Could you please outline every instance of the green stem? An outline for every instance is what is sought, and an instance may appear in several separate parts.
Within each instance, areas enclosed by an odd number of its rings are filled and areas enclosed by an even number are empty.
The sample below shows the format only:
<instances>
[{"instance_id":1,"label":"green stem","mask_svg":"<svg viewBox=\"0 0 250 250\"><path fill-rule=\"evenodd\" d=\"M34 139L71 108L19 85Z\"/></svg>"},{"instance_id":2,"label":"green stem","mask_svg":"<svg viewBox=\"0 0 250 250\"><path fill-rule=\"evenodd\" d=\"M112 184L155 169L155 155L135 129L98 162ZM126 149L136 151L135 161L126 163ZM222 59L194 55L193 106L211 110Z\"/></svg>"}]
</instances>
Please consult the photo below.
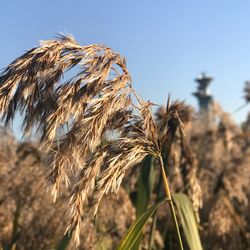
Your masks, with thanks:
<instances>
[{"instance_id":1,"label":"green stem","mask_svg":"<svg viewBox=\"0 0 250 250\"><path fill-rule=\"evenodd\" d=\"M171 130L172 132L168 134L168 139L165 138L166 141L167 142L163 143L162 155L163 165L166 166L169 162L169 157L171 152L172 146L176 131L176 127L175 127ZM155 213L153 216L153 221L151 225L150 233L149 244L148 250L151 250L153 246L154 242L154 233L156 225L157 218L157 214ZM157 193L156 201L159 201L161 198L162 180L163 181L162 175L159 175L158 186L157 184L156 195ZM165 238L165 234L164 232L164 236ZM165 230L164 231L165 233ZM164 240L165 242L165 239Z\"/></svg>"},{"instance_id":2,"label":"green stem","mask_svg":"<svg viewBox=\"0 0 250 250\"><path fill-rule=\"evenodd\" d=\"M178 224L174 207L173 202L171 195L170 190L168 183L166 174L162 158L160 155L159 160L159 161L161 169L163 180L165 190L167 199L170 206L170 210L174 221L176 233L178 238L179 249L182 250L184 250L180 233Z\"/></svg>"}]
</instances>

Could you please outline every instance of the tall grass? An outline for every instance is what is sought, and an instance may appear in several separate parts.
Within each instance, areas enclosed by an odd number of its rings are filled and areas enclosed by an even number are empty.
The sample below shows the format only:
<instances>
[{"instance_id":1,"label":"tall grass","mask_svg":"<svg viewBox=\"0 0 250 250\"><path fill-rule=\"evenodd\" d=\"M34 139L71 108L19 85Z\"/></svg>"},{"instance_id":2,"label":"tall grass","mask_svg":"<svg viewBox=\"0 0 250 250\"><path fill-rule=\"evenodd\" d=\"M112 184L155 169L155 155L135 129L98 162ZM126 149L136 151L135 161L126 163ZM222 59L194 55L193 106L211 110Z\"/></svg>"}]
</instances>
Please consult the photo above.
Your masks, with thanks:
<instances>
[{"instance_id":1,"label":"tall grass","mask_svg":"<svg viewBox=\"0 0 250 250\"><path fill-rule=\"evenodd\" d=\"M142 161L147 155L151 155L158 161L162 174L167 198L175 224L181 250L182 245L171 195L162 157L163 143L167 138L160 138L157 133L158 128L151 111L152 103L143 101L136 93L132 86L130 77L126 66L125 59L104 45L97 45L81 46L71 37L61 36L60 39L41 42L39 47L33 48L11 63L2 73L0 77L0 110L2 118L6 125L10 124L19 110L23 115L23 131L25 135L32 133L35 128L41 131L40 143L52 156L51 172L47 178L52 185L54 198L56 199L62 182L71 187L70 206L71 221L68 228L75 230L75 240L79 245L79 239L82 217L96 215L99 204L104 194L117 191L127 170ZM181 107L168 101L168 112L164 118L166 123L174 124L184 130L179 114ZM63 83L63 73L79 65L79 72ZM106 144L101 143L105 134L115 130L118 137ZM91 202L91 210L86 211L86 205ZM132 102L132 94L137 99L137 104ZM166 127L159 129L167 130L170 128Z\"/></svg>"}]
</instances>

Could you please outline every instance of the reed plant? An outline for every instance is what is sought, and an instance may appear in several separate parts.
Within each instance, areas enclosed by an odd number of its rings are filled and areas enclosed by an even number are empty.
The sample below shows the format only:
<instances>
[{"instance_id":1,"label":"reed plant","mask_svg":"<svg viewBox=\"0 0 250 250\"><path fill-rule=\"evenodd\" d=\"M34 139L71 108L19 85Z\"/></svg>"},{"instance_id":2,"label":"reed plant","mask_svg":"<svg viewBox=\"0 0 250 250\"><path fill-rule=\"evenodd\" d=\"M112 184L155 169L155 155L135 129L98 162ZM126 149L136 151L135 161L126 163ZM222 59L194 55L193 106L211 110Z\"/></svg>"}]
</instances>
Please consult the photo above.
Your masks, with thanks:
<instances>
[{"instance_id":1,"label":"reed plant","mask_svg":"<svg viewBox=\"0 0 250 250\"><path fill-rule=\"evenodd\" d=\"M160 123L156 122L151 109L154 104L149 101L144 101L132 87L132 80L123 57L106 46L98 44L83 46L79 45L72 36L59 36L56 40L42 41L39 46L28 51L11 63L0 75L0 107L1 117L6 126L10 125L18 112L22 114L23 120L22 128L24 136L29 136L35 133L39 137L41 147L51 157L50 172L47 179L52 188L52 191L55 201L61 188L67 186L71 191L69 197L69 207L71 219L67 231L74 230L74 237L77 245L80 241L79 237L82 220L87 217L94 217L97 212L100 202L105 194L112 192L117 192L124 177L130 168L136 166L147 156L152 156L158 164L163 182L167 201L173 218L180 249L183 248L172 197L166 172L168 152L166 152L166 146L172 143L171 139L178 128L183 137L186 132L182 121L183 105L178 102L171 102L170 97ZM112 140L105 140L110 133L114 134Z\"/></svg>"}]
</instances>

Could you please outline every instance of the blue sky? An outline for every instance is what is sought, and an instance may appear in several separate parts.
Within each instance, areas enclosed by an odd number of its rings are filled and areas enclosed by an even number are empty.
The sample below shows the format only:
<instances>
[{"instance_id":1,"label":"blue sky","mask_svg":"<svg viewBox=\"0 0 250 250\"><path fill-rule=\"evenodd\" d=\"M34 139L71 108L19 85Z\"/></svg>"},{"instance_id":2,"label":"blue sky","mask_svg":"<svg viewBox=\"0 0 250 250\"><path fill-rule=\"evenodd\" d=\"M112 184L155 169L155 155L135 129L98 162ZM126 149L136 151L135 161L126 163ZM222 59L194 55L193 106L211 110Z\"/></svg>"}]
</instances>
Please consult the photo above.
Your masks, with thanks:
<instances>
[{"instance_id":1,"label":"blue sky","mask_svg":"<svg viewBox=\"0 0 250 250\"><path fill-rule=\"evenodd\" d=\"M72 33L80 44L103 43L111 47L126 57L128 66L132 76L135 88L145 99L149 99L156 103L165 103L169 91L174 98L184 99L187 103L197 106L196 99L190 94L195 90L196 86L193 79L204 71L215 77L210 89L214 96L229 113L233 111L244 103L242 89L246 80L250 79L250 1L220 0L206 0L138 1L86 1L74 0L70 1L60 0L26 1L11 0L0 2L1 11L0 20L1 33L0 60L0 68L3 68L14 59L30 48L37 45L39 40L51 39L59 32ZM244 120L249 106L233 116L239 122Z\"/></svg>"}]
</instances>

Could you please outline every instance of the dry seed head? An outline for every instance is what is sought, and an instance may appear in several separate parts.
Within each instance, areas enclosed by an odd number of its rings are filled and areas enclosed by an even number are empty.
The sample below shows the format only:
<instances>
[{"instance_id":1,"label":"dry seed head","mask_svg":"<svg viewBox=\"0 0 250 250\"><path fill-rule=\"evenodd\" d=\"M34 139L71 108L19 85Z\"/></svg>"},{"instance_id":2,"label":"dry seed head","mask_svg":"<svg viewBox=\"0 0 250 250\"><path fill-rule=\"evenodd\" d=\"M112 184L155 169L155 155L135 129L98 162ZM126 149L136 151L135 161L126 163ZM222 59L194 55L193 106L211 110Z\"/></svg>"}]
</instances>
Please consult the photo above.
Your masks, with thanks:
<instances>
[{"instance_id":1,"label":"dry seed head","mask_svg":"<svg viewBox=\"0 0 250 250\"><path fill-rule=\"evenodd\" d=\"M80 46L72 37L61 36L58 40L42 41L39 46L30 50L10 64L0 75L0 111L2 115L2 120L7 124L11 123L18 111L24 114L23 127L24 134L30 134L35 127L42 132L41 139L42 146L52 155L52 170L48 177L53 187L54 198L57 197L59 188L62 181L71 186L73 190L70 196L71 218L72 218L69 228L75 229L75 239L78 244L82 217L87 213L86 204L91 202L92 206L89 212L92 217L96 214L99 204L104 194L117 191L125 174L129 168L141 162L146 155L150 154L156 157L161 157L161 144L158 135L159 129L156 125L152 114L150 102L144 102L131 87L131 79L127 70L125 60L118 54L103 45ZM169 132L174 127L180 127L182 132L185 132L180 116L182 107L177 101L171 104L169 99L164 120L167 125L164 129ZM103 143L103 137L107 131L117 129L119 134L116 139L106 144ZM78 72L67 80L63 80L64 73L78 66ZM137 107L131 103L131 93L133 93L139 103Z\"/></svg>"},{"instance_id":2,"label":"dry seed head","mask_svg":"<svg viewBox=\"0 0 250 250\"><path fill-rule=\"evenodd\" d=\"M191 149L185 136L185 130L183 122L187 123L190 122L192 115L192 111L190 107L182 102L176 101L172 103L169 96L166 108L165 107L161 107L157 110L156 115L158 131L161 143L162 143L162 155L165 155L168 147L170 147L169 142L172 140L177 128L179 127L181 136L181 142L179 146L180 150L180 154L179 171L181 172L183 181L183 191L188 195L192 202L198 219L198 212L202 205L201 192L201 188L197 176L196 172L197 168L197 161Z\"/></svg>"},{"instance_id":3,"label":"dry seed head","mask_svg":"<svg viewBox=\"0 0 250 250\"><path fill-rule=\"evenodd\" d=\"M95 215L102 197L105 193L117 191L126 172L129 168L138 163L148 154L159 155L159 148L156 128L150 107L150 103L143 102L131 87L131 80L124 59L118 54L103 45L80 46L72 37L61 36L58 40L42 41L39 46L30 50L10 64L0 75L0 111L2 115L2 120L7 124L11 123L18 111L24 114L23 127L24 134L30 134L35 127L42 132L41 139L42 146L52 157L52 170L48 177L53 187L54 198L57 197L59 188L62 181L73 188L70 201L72 221L70 225L75 231L76 240L78 240L81 221L86 203L90 202L89 197L93 197L91 215ZM107 131L115 129L119 131L117 138L106 145L102 143L103 137ZM131 102L131 90L139 101L137 116L133 111L134 106ZM62 79L66 71L78 67L78 73L66 80Z\"/></svg>"},{"instance_id":4,"label":"dry seed head","mask_svg":"<svg viewBox=\"0 0 250 250\"><path fill-rule=\"evenodd\" d=\"M192 118L190 118L192 114L191 110L188 106L183 103L185 102L180 102L177 100L173 102L172 103L171 99L169 95L167 102L166 108L162 107L159 108L156 113L157 124L158 130L162 137L165 138L167 133L174 133L175 129L179 127L182 134L185 135L185 127L182 121L187 122ZM165 139L160 139L163 140Z\"/></svg>"}]
</instances>

